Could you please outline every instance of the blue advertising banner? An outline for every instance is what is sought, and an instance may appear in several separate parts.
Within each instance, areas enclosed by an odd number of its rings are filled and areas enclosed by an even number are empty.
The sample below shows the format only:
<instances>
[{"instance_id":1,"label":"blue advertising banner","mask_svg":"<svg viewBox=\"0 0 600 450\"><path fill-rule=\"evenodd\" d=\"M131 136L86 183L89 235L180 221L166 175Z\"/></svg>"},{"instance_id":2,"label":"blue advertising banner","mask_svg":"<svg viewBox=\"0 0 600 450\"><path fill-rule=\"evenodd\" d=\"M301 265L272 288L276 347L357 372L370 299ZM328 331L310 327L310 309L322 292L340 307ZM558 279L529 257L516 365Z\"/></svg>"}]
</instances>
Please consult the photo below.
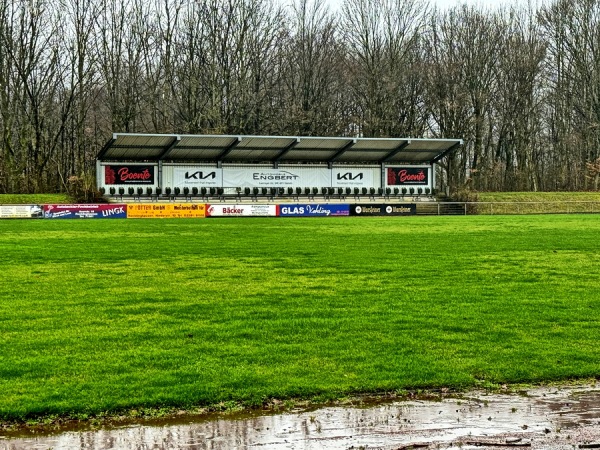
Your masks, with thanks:
<instances>
[{"instance_id":1,"label":"blue advertising banner","mask_svg":"<svg viewBox=\"0 0 600 450\"><path fill-rule=\"evenodd\" d=\"M277 214L279 216L300 216L304 217L315 216L348 216L350 213L350 206L347 204L284 204L278 205Z\"/></svg>"},{"instance_id":2,"label":"blue advertising banner","mask_svg":"<svg viewBox=\"0 0 600 450\"><path fill-rule=\"evenodd\" d=\"M127 218L127 205L123 204L81 204L75 205L53 204L49 204L43 206L44 212L44 218L49 219L70 219L123 218Z\"/></svg>"}]
</instances>

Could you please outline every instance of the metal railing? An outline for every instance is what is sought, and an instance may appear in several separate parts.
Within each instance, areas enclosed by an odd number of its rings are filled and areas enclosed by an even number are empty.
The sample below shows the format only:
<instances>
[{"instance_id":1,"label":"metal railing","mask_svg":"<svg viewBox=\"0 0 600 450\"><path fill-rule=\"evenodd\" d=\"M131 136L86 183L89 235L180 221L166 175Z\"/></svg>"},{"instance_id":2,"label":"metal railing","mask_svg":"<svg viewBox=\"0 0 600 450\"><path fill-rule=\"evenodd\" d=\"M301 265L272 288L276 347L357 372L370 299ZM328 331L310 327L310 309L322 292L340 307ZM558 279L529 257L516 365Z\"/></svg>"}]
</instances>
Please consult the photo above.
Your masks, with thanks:
<instances>
[{"instance_id":1,"label":"metal railing","mask_svg":"<svg viewBox=\"0 0 600 450\"><path fill-rule=\"evenodd\" d=\"M594 201L566 201L534 202L437 202L417 204L417 214L428 215L507 215L530 214L589 214L600 213L600 202Z\"/></svg>"}]
</instances>

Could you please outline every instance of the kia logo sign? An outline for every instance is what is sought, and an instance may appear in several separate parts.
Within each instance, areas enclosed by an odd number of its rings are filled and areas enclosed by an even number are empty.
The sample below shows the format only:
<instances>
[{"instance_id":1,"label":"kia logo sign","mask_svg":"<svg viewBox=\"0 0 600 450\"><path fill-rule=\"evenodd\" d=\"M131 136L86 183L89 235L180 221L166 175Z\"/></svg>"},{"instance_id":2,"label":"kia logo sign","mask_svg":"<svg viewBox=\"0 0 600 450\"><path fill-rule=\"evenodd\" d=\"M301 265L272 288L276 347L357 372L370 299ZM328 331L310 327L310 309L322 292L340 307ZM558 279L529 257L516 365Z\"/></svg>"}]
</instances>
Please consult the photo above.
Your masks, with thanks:
<instances>
[{"instance_id":1,"label":"kia logo sign","mask_svg":"<svg viewBox=\"0 0 600 450\"><path fill-rule=\"evenodd\" d=\"M343 174L339 173L337 175L337 179L340 180L352 181L353 180L362 180L363 178L363 173L359 173L355 175L354 176L351 172L347 172Z\"/></svg>"},{"instance_id":2,"label":"kia logo sign","mask_svg":"<svg viewBox=\"0 0 600 450\"><path fill-rule=\"evenodd\" d=\"M186 172L185 174L185 178L186 180L191 179L198 180L211 179L215 179L216 177L216 172L210 172L205 175L202 171L197 171L192 173Z\"/></svg>"}]
</instances>

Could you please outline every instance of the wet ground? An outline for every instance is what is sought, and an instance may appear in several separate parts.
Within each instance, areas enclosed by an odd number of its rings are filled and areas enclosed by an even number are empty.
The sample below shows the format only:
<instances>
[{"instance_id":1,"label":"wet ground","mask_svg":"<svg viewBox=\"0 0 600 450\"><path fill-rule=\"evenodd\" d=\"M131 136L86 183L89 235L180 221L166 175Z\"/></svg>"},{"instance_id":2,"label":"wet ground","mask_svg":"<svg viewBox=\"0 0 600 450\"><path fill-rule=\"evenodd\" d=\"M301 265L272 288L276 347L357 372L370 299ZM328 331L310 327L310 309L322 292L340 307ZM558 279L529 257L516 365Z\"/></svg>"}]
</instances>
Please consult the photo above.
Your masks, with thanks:
<instances>
[{"instance_id":1,"label":"wet ground","mask_svg":"<svg viewBox=\"0 0 600 450\"><path fill-rule=\"evenodd\" d=\"M215 419L189 423L173 422L157 426L132 426L94 431L68 432L58 435L17 438L0 437L0 449L12 450L39 449L79 449L94 450L117 449L186 449L195 450L274 449L322 450L393 449L421 448L432 449L496 449L500 448L563 449L600 448L600 385L531 388L514 394L488 394L484 392L465 393L462 399L446 398L436 401L413 400L361 405L326 407L309 411L292 411L277 415L229 418L225 416Z\"/></svg>"}]
</instances>

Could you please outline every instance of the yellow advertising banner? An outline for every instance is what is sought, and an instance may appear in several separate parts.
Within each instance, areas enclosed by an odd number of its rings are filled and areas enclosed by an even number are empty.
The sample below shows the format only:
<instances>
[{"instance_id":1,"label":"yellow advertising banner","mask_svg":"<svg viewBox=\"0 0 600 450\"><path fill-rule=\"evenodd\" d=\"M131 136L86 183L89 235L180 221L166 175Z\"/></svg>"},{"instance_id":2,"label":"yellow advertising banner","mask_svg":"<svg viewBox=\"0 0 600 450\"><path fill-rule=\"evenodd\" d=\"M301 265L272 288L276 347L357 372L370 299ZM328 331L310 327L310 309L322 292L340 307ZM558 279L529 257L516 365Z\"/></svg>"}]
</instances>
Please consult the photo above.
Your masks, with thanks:
<instances>
[{"instance_id":1,"label":"yellow advertising banner","mask_svg":"<svg viewBox=\"0 0 600 450\"><path fill-rule=\"evenodd\" d=\"M206 205L199 203L136 203L127 205L127 218L204 218L206 213Z\"/></svg>"}]
</instances>

